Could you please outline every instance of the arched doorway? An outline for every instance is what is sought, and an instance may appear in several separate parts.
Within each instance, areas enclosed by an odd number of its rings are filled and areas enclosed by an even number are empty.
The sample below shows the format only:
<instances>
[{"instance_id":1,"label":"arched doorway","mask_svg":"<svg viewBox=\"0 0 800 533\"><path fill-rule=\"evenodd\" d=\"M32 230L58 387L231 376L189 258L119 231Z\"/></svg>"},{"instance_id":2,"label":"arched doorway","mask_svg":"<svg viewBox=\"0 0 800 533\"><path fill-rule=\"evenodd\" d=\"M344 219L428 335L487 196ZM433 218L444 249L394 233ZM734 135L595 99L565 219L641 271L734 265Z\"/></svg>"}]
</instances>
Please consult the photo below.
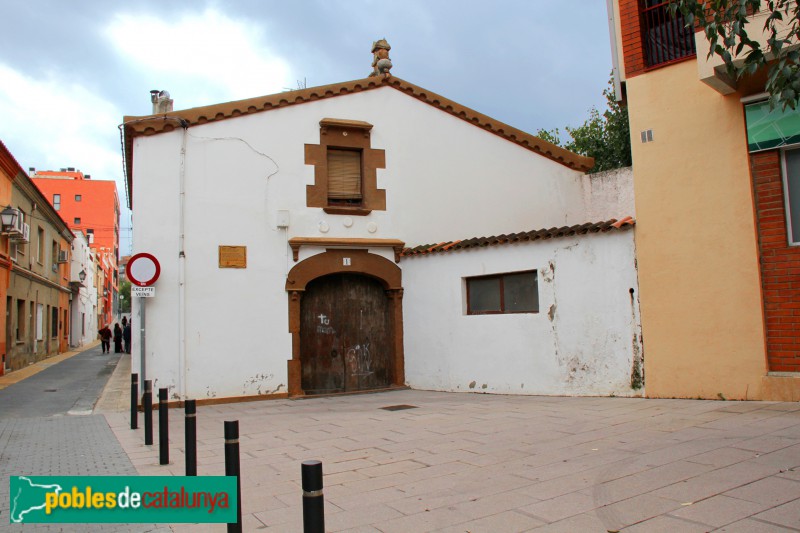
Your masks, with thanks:
<instances>
[{"instance_id":1,"label":"arched doorway","mask_svg":"<svg viewBox=\"0 0 800 533\"><path fill-rule=\"evenodd\" d=\"M289 294L289 328L292 335L292 358L288 362L288 392L290 396L375 389L405 385L404 373L401 270L394 262L365 250L340 250L327 251L305 259L293 267L287 277L286 289Z\"/></svg>"},{"instance_id":2,"label":"arched doorway","mask_svg":"<svg viewBox=\"0 0 800 533\"><path fill-rule=\"evenodd\" d=\"M355 274L334 274L317 278L307 285L301 304L300 345L301 357L301 385L306 394L316 394L359 391L388 388L392 383L393 351L389 301L381 284L373 278Z\"/></svg>"}]
</instances>

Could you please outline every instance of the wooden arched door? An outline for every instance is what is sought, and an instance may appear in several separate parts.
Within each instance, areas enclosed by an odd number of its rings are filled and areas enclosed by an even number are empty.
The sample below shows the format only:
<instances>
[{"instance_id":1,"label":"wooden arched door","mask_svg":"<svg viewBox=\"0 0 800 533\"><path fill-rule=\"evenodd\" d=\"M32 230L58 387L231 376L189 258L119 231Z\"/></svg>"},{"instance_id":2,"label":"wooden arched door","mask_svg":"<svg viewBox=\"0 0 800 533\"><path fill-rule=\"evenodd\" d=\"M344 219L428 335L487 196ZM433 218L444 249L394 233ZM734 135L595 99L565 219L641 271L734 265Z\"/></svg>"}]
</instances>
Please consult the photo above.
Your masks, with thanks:
<instances>
[{"instance_id":1,"label":"wooden arched door","mask_svg":"<svg viewBox=\"0 0 800 533\"><path fill-rule=\"evenodd\" d=\"M301 354L301 385L306 394L319 394L388 388L393 382L392 372L394 359L389 302L384 289L378 281L367 276L352 274L334 274L318 278L308 283L301 302L300 344Z\"/></svg>"}]
</instances>

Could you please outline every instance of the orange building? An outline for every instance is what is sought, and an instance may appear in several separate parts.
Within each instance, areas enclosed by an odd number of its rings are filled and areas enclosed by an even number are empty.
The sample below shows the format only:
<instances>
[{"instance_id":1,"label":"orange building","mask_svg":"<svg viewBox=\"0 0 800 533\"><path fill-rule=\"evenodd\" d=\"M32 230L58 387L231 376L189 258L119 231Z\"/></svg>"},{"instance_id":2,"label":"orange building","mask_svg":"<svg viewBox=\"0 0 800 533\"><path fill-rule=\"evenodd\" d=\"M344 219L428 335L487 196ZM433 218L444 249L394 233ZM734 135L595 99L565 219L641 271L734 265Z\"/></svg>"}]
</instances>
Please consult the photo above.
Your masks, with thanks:
<instances>
[{"instance_id":1,"label":"orange building","mask_svg":"<svg viewBox=\"0 0 800 533\"><path fill-rule=\"evenodd\" d=\"M11 204L12 200L12 185L14 177L19 171L19 165L4 144L0 140L0 210ZM0 239L0 311L2 317L7 315L7 298L12 262L9 255L10 237L4 234ZM0 322L0 360L0 375L3 375L7 359L7 347L5 330L7 326L5 322Z\"/></svg>"},{"instance_id":2,"label":"orange building","mask_svg":"<svg viewBox=\"0 0 800 533\"><path fill-rule=\"evenodd\" d=\"M87 235L91 247L102 260L98 262L103 268L104 285L98 287L99 304L98 319L98 327L112 323L118 308L118 275L117 266L119 254L119 223L120 209L116 183L108 180L92 180L91 176L73 168L65 168L58 171L37 171L30 169L30 176L33 181L72 230L80 230Z\"/></svg>"},{"instance_id":3,"label":"orange building","mask_svg":"<svg viewBox=\"0 0 800 533\"><path fill-rule=\"evenodd\" d=\"M800 110L771 110L765 90L766 68L738 80L729 77L720 57L710 54L705 32L687 25L682 17L672 18L669 0L613 0L609 14L612 21L612 57L617 58L618 98L626 100L630 121L636 213L636 248L645 358L646 391L649 397L797 401L800 397L800 163ZM768 35L762 32L769 9L752 14L747 32L766 50Z\"/></svg>"}]
</instances>

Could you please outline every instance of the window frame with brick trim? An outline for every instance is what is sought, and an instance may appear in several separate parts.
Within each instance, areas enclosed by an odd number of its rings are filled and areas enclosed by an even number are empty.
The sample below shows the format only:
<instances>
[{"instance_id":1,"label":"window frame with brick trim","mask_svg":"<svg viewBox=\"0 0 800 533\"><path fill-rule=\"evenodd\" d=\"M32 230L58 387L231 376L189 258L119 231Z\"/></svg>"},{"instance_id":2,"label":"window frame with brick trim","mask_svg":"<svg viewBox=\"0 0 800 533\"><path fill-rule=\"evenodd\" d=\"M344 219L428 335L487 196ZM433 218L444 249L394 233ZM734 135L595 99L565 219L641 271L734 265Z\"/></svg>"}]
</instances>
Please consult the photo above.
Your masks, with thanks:
<instances>
[{"instance_id":1,"label":"window frame with brick trim","mask_svg":"<svg viewBox=\"0 0 800 533\"><path fill-rule=\"evenodd\" d=\"M645 65L645 70L657 68L686 60L696 56L695 33L693 28L686 28L682 16L679 12L673 16L669 11L670 0L638 0L640 17L640 26L643 58Z\"/></svg>"},{"instance_id":2,"label":"window frame with brick trim","mask_svg":"<svg viewBox=\"0 0 800 533\"><path fill-rule=\"evenodd\" d=\"M772 372L800 372L800 315L795 314L800 302L800 246L790 243L786 193L786 173L785 152L800 150L800 145L794 144L787 147L782 146L750 152L749 159L753 186L761 281L761 294L764 317L768 370Z\"/></svg>"},{"instance_id":3,"label":"window frame with brick trim","mask_svg":"<svg viewBox=\"0 0 800 533\"><path fill-rule=\"evenodd\" d=\"M305 144L305 164L314 166L314 184L306 186L306 206L322 208L327 214L365 216L375 210L386 210L386 190L377 188L377 169L385 168L385 150L371 148L371 134L372 124L357 120L325 118L320 121L320 144ZM358 161L351 160L348 167L349 190L334 190L331 196L331 181L337 179L336 168L332 168L330 154L341 154L347 152L359 153Z\"/></svg>"},{"instance_id":4,"label":"window frame with brick trim","mask_svg":"<svg viewBox=\"0 0 800 533\"><path fill-rule=\"evenodd\" d=\"M781 157L781 173L784 196L784 207L786 220L787 238L789 246L800 246L800 146L796 146L782 150ZM786 157L791 153L791 157Z\"/></svg>"}]
</instances>

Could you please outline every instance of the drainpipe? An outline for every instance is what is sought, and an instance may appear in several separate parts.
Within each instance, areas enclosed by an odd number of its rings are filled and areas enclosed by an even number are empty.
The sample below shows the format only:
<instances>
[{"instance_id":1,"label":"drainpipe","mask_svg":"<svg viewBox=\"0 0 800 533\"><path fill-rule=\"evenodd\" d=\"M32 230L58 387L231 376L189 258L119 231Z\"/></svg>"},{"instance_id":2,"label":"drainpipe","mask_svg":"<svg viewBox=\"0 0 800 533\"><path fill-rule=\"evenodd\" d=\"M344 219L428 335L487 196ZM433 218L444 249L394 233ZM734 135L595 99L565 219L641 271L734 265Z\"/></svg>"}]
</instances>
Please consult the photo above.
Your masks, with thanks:
<instances>
[{"instance_id":1,"label":"drainpipe","mask_svg":"<svg viewBox=\"0 0 800 533\"><path fill-rule=\"evenodd\" d=\"M188 123L181 119L181 125L183 129L183 133L180 157L179 196L179 298L178 306L179 326L179 368L180 384L179 391L182 398L187 399L188 388L187 384L188 374L188 366L186 344L186 270L185 243L185 163L188 134Z\"/></svg>"}]
</instances>

